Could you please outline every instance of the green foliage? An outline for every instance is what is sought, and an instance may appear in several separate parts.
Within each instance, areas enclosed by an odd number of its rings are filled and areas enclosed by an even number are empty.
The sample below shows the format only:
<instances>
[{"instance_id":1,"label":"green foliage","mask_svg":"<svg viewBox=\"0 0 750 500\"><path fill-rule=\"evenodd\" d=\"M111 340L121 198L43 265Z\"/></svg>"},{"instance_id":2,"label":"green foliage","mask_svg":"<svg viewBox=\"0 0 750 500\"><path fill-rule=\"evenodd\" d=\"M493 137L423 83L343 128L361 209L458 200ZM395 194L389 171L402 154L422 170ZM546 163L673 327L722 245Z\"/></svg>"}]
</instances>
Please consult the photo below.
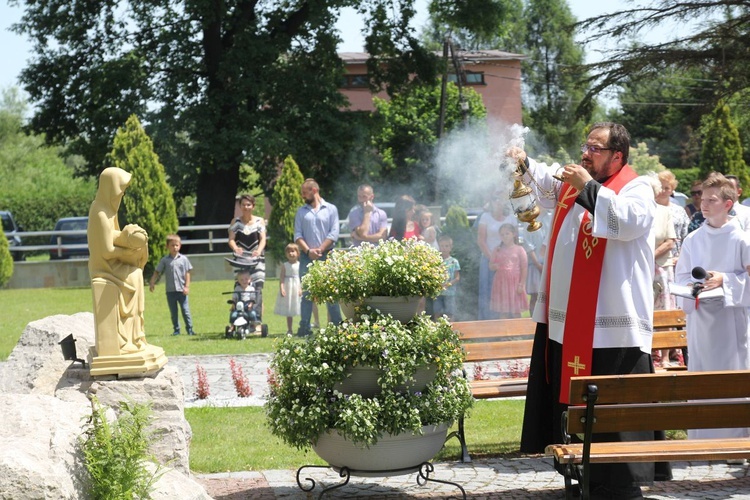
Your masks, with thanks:
<instances>
[{"instance_id":1,"label":"green foliage","mask_svg":"<svg viewBox=\"0 0 750 500\"><path fill-rule=\"evenodd\" d=\"M95 194L95 181L74 177L73 169L61 159L61 148L45 146L43 137L39 135L28 135L22 128L27 105L14 87L3 91L0 103L0 180L0 209L12 211L15 218L25 231L51 231L57 220L62 217L86 215ZM28 237L23 240L26 245L48 244L49 237Z\"/></svg>"},{"instance_id":2,"label":"green foliage","mask_svg":"<svg viewBox=\"0 0 750 500\"><path fill-rule=\"evenodd\" d=\"M430 199L435 185L435 173L432 164L433 148L438 140L441 88L439 81L426 85L414 86L401 93L394 95L390 101L374 98L376 113L376 124L372 139L373 146L378 150L381 160L379 172L373 172L373 182L409 185L413 196L418 199L425 200ZM458 87L452 83L448 83L446 91L446 98L444 131L449 131L466 123L461 109ZM487 113L480 95L471 88L463 88L463 100L469 104L467 122L474 122L485 118Z\"/></svg>"},{"instance_id":3,"label":"green foliage","mask_svg":"<svg viewBox=\"0 0 750 500\"><path fill-rule=\"evenodd\" d=\"M675 176L678 182L677 191L683 192L689 196L689 191L694 181L701 179L700 172L698 167L694 167L687 169L676 169L671 171Z\"/></svg>"},{"instance_id":4,"label":"green foliage","mask_svg":"<svg viewBox=\"0 0 750 500\"><path fill-rule=\"evenodd\" d=\"M445 217L445 222L442 228L443 233L453 236L457 232L470 228L467 213L463 208L453 205L448 210Z\"/></svg>"},{"instance_id":5,"label":"green foliage","mask_svg":"<svg viewBox=\"0 0 750 500\"><path fill-rule=\"evenodd\" d=\"M642 142L635 147L630 147L628 163L640 176L649 172L653 172L657 173L666 169L661 163L659 156L649 154L647 144Z\"/></svg>"},{"instance_id":6,"label":"green foliage","mask_svg":"<svg viewBox=\"0 0 750 500\"><path fill-rule=\"evenodd\" d=\"M269 218L267 251L274 261L281 262L285 261L284 247L294 241L294 220L296 212L304 203L300 192L304 178L293 158L289 155L284 161L279 177L274 186L272 198L272 210Z\"/></svg>"},{"instance_id":7,"label":"green foliage","mask_svg":"<svg viewBox=\"0 0 750 500\"><path fill-rule=\"evenodd\" d=\"M704 116L701 133L704 137L699 166L702 179L707 177L710 172L714 171L737 176L742 186L750 186L750 175L747 170L747 166L743 158L743 151L737 128L731 120L729 106L722 100L711 114Z\"/></svg>"},{"instance_id":8,"label":"green foliage","mask_svg":"<svg viewBox=\"0 0 750 500\"><path fill-rule=\"evenodd\" d=\"M422 313L406 325L389 317L361 316L359 322L345 322L340 325L330 325L302 344L289 335L282 341L271 365L273 379L266 407L268 423L272 433L294 447L307 448L326 430L335 429L354 443L370 445L385 433L419 432L422 426L456 421L473 403L467 380L460 375L463 359L463 353L458 335L444 317L434 322ZM369 399L358 394L345 395L334 387L346 378L348 369L353 366L367 366L379 369L378 383L382 393ZM435 378L422 393L399 389L409 385L419 367L435 366Z\"/></svg>"},{"instance_id":9,"label":"green foliage","mask_svg":"<svg viewBox=\"0 0 750 500\"><path fill-rule=\"evenodd\" d=\"M458 260L461 267L460 280L458 284L457 309L455 320L460 321L477 319L478 299L477 295L479 271L479 261L481 253L477 244L477 236L470 226L465 210L458 206L451 206L446 215L445 223L442 228L442 233L450 236L453 240L453 247L452 256Z\"/></svg>"},{"instance_id":10,"label":"green foliage","mask_svg":"<svg viewBox=\"0 0 750 500\"><path fill-rule=\"evenodd\" d=\"M524 79L524 124L534 131L535 136L528 139L531 152L557 151L560 147L573 148L577 145L582 129L590 120L592 110L591 106L581 107L586 87L581 81L586 75L572 68L584 62L584 54L580 44L574 38L574 32L571 28L575 21L566 0L529 0L524 10L522 22L526 25L526 34L523 51L528 57L522 64Z\"/></svg>"},{"instance_id":11,"label":"green foliage","mask_svg":"<svg viewBox=\"0 0 750 500\"><path fill-rule=\"evenodd\" d=\"M125 210L121 212L123 219L119 220L122 228L127 223L139 224L148 234L149 259L145 271L145 275L151 275L162 256L166 253L166 235L177 233L178 223L176 209L171 189L167 183L164 169L154 151L152 142L145 132L136 116L132 115L127 120L125 126L117 131L114 140L114 147L107 159L110 166L118 167L132 174L131 181L123 200Z\"/></svg>"},{"instance_id":12,"label":"green foliage","mask_svg":"<svg viewBox=\"0 0 750 500\"><path fill-rule=\"evenodd\" d=\"M154 473L147 471L146 461L154 461L148 452L152 433L147 429L152 420L150 406L124 401L120 403L119 415L115 421L109 421L106 408L100 405L95 396L92 402L93 407L91 417L79 442L84 455L86 468L91 476L90 494L92 498L104 500L128 500L149 498L153 483L157 480L160 474L159 466Z\"/></svg>"},{"instance_id":13,"label":"green foliage","mask_svg":"<svg viewBox=\"0 0 750 500\"><path fill-rule=\"evenodd\" d=\"M0 287L4 286L10 279L13 273L13 265L14 267L12 256L9 250L9 244L7 239L4 234L0 234Z\"/></svg>"}]
</instances>

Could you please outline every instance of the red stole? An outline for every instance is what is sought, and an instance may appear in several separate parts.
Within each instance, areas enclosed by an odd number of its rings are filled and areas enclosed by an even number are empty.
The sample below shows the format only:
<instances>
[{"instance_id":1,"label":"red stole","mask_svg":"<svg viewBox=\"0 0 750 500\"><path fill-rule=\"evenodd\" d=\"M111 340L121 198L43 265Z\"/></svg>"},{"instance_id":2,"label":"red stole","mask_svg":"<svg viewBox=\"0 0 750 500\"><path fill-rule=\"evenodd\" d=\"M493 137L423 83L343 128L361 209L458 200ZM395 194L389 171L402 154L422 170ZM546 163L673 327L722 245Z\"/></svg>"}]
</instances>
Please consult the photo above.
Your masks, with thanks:
<instances>
[{"instance_id":1,"label":"red stole","mask_svg":"<svg viewBox=\"0 0 750 500\"><path fill-rule=\"evenodd\" d=\"M584 215L580 224L572 271L563 337L560 402L569 405L569 386L571 377L590 375L593 351L593 341L597 303L607 239L593 237L591 215L587 210ZM579 192L569 184L563 183L553 222L548 254L554 261L556 241L563 221L570 211L574 204ZM627 164L602 185L618 193L629 182L638 176ZM547 302L547 321L549 325L549 316L551 269L553 262L547 268L546 284Z\"/></svg>"}]
</instances>

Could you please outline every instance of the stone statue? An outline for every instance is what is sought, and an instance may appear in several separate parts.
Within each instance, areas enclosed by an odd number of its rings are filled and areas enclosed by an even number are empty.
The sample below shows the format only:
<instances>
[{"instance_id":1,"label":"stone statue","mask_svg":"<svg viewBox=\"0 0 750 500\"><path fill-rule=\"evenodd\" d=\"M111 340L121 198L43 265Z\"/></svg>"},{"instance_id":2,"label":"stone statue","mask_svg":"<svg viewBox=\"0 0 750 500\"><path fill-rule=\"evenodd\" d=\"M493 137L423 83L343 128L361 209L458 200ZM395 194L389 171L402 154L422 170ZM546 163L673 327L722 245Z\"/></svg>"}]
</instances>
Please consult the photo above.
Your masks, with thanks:
<instances>
[{"instance_id":1,"label":"stone statue","mask_svg":"<svg viewBox=\"0 0 750 500\"><path fill-rule=\"evenodd\" d=\"M132 175L120 168L112 167L104 170L100 176L96 197L90 208L87 236L90 254L89 265L93 297L96 341L95 352L91 362L91 375L146 375L157 372L167 361L162 348L146 343L144 320L145 296L144 292L143 269L148 259L148 236L145 230L135 224L128 224L121 230L117 214L122 199Z\"/></svg>"}]
</instances>

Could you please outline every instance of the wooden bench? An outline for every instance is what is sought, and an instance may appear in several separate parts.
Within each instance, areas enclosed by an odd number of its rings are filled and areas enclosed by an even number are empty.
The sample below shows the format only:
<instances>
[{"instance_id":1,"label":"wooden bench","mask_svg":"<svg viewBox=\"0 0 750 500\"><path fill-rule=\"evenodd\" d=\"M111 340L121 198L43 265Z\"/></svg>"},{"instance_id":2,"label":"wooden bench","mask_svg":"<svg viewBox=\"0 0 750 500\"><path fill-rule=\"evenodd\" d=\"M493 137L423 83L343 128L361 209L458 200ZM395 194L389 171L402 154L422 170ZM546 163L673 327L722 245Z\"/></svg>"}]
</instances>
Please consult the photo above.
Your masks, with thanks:
<instances>
[{"instance_id":1,"label":"wooden bench","mask_svg":"<svg viewBox=\"0 0 750 500\"><path fill-rule=\"evenodd\" d=\"M671 430L750 427L750 401L742 398L750 398L750 370L744 371L700 372L663 372L654 374L607 376L573 377L570 384L572 403L565 415L564 422L568 436L583 435L583 443L563 443L546 447L546 453L565 468L566 498L572 498L572 480L576 480L583 500L589 498L590 465L598 463L655 462L698 460L708 461L750 458L750 438L709 439L624 442L592 442L597 433L632 431L662 431Z\"/></svg>"},{"instance_id":2,"label":"wooden bench","mask_svg":"<svg viewBox=\"0 0 750 500\"><path fill-rule=\"evenodd\" d=\"M477 321L453 322L453 329L458 331L466 354L465 361L474 363L519 360L528 360L531 356L536 323L530 318ZM685 314L681 309L672 311L654 311L654 326L653 349L682 348L688 346L685 328ZM477 399L486 399L525 396L527 387L527 377L470 380L472 395ZM466 444L464 429L464 418L459 418L458 430L450 434L448 438L457 437L462 445L462 462L472 462Z\"/></svg>"}]
</instances>

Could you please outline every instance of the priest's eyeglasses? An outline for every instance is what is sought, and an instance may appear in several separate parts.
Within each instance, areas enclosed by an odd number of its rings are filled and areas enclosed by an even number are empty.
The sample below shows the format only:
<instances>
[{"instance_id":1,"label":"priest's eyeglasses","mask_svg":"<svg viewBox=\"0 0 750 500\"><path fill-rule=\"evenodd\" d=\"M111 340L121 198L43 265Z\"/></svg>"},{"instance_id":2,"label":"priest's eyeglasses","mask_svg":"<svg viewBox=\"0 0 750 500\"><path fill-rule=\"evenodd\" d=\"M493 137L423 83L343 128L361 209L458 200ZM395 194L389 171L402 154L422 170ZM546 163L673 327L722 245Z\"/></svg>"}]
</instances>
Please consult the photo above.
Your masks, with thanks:
<instances>
[{"instance_id":1,"label":"priest's eyeglasses","mask_svg":"<svg viewBox=\"0 0 750 500\"><path fill-rule=\"evenodd\" d=\"M615 148L602 147L585 144L581 144L581 153L584 154L588 151L589 152L594 155L598 154L602 151L607 151L612 150Z\"/></svg>"}]
</instances>

